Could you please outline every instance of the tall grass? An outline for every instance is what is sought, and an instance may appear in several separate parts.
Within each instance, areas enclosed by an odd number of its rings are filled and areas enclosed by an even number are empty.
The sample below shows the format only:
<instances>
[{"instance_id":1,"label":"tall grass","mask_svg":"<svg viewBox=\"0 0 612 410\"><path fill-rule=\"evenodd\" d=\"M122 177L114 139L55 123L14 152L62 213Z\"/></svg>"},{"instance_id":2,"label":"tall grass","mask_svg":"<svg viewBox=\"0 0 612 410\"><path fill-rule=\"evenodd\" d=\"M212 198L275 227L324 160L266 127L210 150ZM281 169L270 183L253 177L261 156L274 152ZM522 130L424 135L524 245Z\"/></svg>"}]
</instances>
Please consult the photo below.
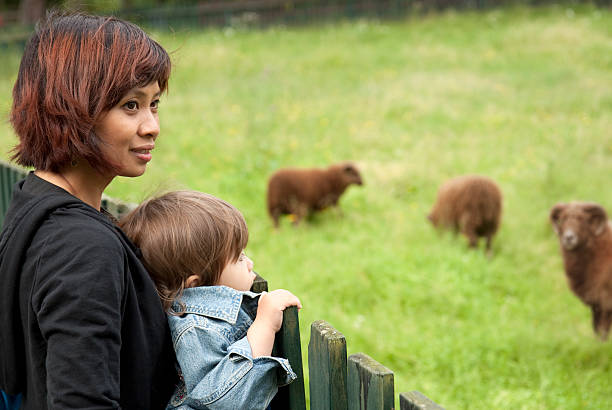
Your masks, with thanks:
<instances>
[{"instance_id":1,"label":"tall grass","mask_svg":"<svg viewBox=\"0 0 612 410\"><path fill-rule=\"evenodd\" d=\"M431 15L388 22L365 20L293 28L277 27L261 30L213 30L156 34L163 45L173 52L174 70L170 91L161 104L162 133L146 176L133 180L119 179L108 188L110 196L137 202L156 190L186 187L206 191L230 201L243 210L252 236L247 251L273 288L288 288L301 297L304 307L300 314L303 348L306 354L311 321L324 318L346 336L349 353L365 352L394 371L396 392L417 389L448 408L601 409L612 407L612 342L600 343L591 331L589 310L567 289L558 245L548 222L548 210L557 202L577 199L599 202L612 213L612 12L607 8L552 6ZM280 166L322 166L343 159L354 159L363 171L365 187L351 187L341 201L342 213L330 209L295 229L285 220L275 232L265 212L266 177ZM463 238L435 232L425 218L442 180L463 173L481 173L498 180L504 194L503 224L494 243L494 257L488 260L482 252L469 251ZM19 56L3 50L0 71L0 114L6 119ZM0 125L0 148L4 152L15 143L8 125Z\"/></svg>"}]
</instances>

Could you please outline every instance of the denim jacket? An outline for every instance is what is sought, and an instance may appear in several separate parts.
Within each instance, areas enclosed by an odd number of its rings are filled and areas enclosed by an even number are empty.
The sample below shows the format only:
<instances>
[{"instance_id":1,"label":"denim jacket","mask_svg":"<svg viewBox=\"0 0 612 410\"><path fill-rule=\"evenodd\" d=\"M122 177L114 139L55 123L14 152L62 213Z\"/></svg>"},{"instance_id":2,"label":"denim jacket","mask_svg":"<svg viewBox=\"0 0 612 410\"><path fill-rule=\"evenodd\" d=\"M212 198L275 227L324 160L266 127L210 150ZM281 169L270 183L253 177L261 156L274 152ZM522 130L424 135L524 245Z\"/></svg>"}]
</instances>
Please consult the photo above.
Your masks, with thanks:
<instances>
[{"instance_id":1,"label":"denim jacket","mask_svg":"<svg viewBox=\"0 0 612 410\"><path fill-rule=\"evenodd\" d=\"M182 379L168 405L167 409L266 409L280 386L291 383L297 377L286 359L268 356L253 358L250 346L246 336L256 314L259 295L251 292L241 292L225 286L207 286L184 289L180 300L186 307L185 315L168 315L169 323L177 359L182 373ZM176 301L172 309L180 312L180 306Z\"/></svg>"}]
</instances>

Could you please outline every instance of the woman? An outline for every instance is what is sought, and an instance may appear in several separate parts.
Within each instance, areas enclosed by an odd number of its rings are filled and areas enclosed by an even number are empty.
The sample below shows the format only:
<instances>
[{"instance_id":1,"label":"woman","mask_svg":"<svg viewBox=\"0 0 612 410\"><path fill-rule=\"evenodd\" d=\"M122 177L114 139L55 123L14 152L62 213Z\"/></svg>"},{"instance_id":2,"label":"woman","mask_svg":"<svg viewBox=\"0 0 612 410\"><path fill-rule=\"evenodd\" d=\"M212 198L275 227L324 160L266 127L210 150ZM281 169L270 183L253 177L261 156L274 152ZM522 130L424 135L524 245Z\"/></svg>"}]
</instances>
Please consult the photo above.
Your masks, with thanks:
<instances>
[{"instance_id":1,"label":"woman","mask_svg":"<svg viewBox=\"0 0 612 410\"><path fill-rule=\"evenodd\" d=\"M22 409L66 408L107 408L152 409L165 407L176 383L175 359L165 316L153 283L139 260L139 252L100 207L103 191L115 176L135 177L144 174L159 132L158 106L161 93L166 89L171 67L167 52L136 26L122 20L77 14L65 15L51 14L40 23L25 49L14 89L11 122L19 138L13 157L19 165L35 168L27 178L15 185L11 204L6 216L0 241L0 389L10 394L23 393Z\"/></svg>"}]
</instances>

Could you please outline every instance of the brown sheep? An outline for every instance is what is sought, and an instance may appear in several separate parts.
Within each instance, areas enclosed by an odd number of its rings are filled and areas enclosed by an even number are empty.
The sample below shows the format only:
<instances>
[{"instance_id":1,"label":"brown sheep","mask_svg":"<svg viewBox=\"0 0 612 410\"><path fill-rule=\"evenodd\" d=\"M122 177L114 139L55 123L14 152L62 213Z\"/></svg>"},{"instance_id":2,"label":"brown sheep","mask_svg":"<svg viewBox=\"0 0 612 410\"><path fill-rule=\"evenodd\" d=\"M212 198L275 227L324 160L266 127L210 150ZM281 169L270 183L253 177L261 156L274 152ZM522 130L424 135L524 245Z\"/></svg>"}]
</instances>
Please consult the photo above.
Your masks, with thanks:
<instances>
[{"instance_id":1,"label":"brown sheep","mask_svg":"<svg viewBox=\"0 0 612 410\"><path fill-rule=\"evenodd\" d=\"M428 218L435 227L449 228L462 233L468 238L470 247L477 247L479 237L486 237L486 251L490 252L493 237L497 231L500 224L502 205L502 194L496 183L488 178L475 175L467 175L453 178L445 182L438 191L437 199L430 212Z\"/></svg>"},{"instance_id":2,"label":"brown sheep","mask_svg":"<svg viewBox=\"0 0 612 410\"><path fill-rule=\"evenodd\" d=\"M295 214L294 225L298 224L302 218L306 217L310 212L322 210L330 206L337 206L340 197L350 184L362 185L363 183L360 173L354 164L347 162L332 165L325 169L312 168L308 169L290 168L281 169L272 174L268 181L267 198L268 213L273 220L275 228L279 226L279 217L284 214Z\"/></svg>"},{"instance_id":3,"label":"brown sheep","mask_svg":"<svg viewBox=\"0 0 612 410\"><path fill-rule=\"evenodd\" d=\"M599 204L584 202L559 203L551 209L550 218L553 227L559 239L563 258L566 276L571 290L592 310L592 327L602 340L606 340L612 323L612 228L605 211Z\"/></svg>"}]
</instances>

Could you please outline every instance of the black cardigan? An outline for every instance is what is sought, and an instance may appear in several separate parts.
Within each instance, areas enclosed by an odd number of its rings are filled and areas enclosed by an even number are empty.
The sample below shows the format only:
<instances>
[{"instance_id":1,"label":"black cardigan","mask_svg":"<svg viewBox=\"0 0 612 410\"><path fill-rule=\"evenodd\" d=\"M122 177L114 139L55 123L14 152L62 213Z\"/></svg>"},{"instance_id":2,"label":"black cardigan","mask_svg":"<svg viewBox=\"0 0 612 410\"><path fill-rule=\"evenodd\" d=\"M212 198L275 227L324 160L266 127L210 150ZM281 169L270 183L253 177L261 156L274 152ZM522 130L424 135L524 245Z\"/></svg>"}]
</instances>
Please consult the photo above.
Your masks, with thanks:
<instances>
[{"instance_id":1,"label":"black cardigan","mask_svg":"<svg viewBox=\"0 0 612 410\"><path fill-rule=\"evenodd\" d=\"M0 389L12 394L23 392L22 409L66 408L93 409L121 408L130 409L164 409L176 383L175 358L166 318L152 281L139 259L139 251L107 217L62 189L30 173L25 180L16 184L0 238Z\"/></svg>"}]
</instances>

